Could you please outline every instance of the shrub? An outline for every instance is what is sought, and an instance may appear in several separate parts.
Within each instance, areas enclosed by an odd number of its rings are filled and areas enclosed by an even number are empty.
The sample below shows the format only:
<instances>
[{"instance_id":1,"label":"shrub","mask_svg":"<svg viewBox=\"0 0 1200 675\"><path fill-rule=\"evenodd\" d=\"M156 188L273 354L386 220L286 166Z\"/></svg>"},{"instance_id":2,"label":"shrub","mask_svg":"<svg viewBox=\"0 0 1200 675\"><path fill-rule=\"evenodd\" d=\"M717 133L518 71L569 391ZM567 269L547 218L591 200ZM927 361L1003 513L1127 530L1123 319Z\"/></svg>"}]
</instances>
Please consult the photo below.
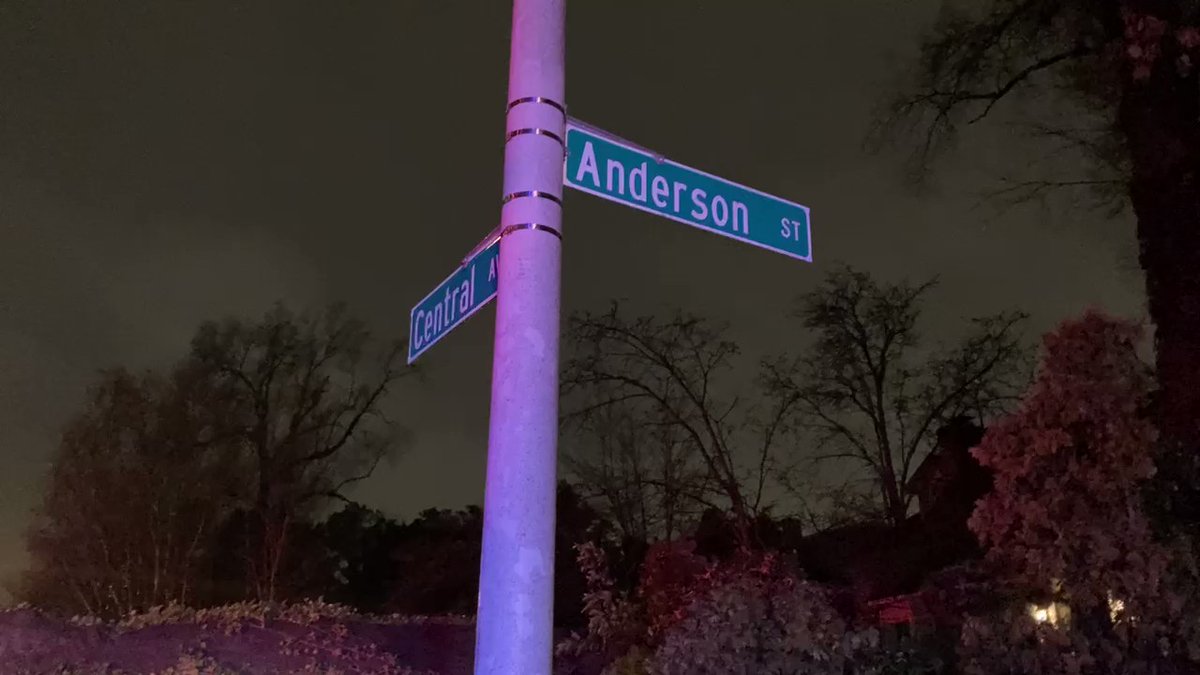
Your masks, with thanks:
<instances>
[{"instance_id":1,"label":"shrub","mask_svg":"<svg viewBox=\"0 0 1200 675\"><path fill-rule=\"evenodd\" d=\"M668 630L682 619L688 606L711 587L716 567L695 552L695 545L690 539L671 542L660 542L651 546L645 557L638 589L638 596L645 609L648 638L653 644Z\"/></svg>"},{"instance_id":2,"label":"shrub","mask_svg":"<svg viewBox=\"0 0 1200 675\"><path fill-rule=\"evenodd\" d=\"M558 656L601 655L605 675L731 675L742 673L869 675L929 675L942 672L942 660L920 649L884 651L876 629L853 630L834 606L832 594L820 585L801 579L792 561L774 552L737 552L727 561L715 564L696 554L690 542L657 543L647 555L637 593L631 598L614 590L603 552L591 545L580 546L578 560L589 585L584 604L590 632L559 644Z\"/></svg>"},{"instance_id":3,"label":"shrub","mask_svg":"<svg viewBox=\"0 0 1200 675\"><path fill-rule=\"evenodd\" d=\"M754 673L843 673L849 662L848 655L862 648L872 648L878 643L874 633L849 633L841 616L835 611L826 591L814 584L798 579L776 555L767 554L753 558L745 557L729 565L713 568L705 575L709 588L686 608L680 620L667 628L657 649L649 661L649 671L658 675L686 675Z\"/></svg>"},{"instance_id":4,"label":"shrub","mask_svg":"<svg viewBox=\"0 0 1200 675\"><path fill-rule=\"evenodd\" d=\"M1142 334L1136 325L1090 313L1045 337L1045 355L1037 378L1016 412L992 425L974 454L996 476L993 492L981 500L969 524L986 548L986 559L999 573L996 583L1012 596L1007 610L988 613L966 622L960 647L968 674L1079 673L1083 674L1196 672L1196 579L1182 547L1157 539L1142 506L1142 489L1155 470L1155 433L1149 414L1153 379L1135 351ZM1037 624L1026 613L1025 602L1053 602L1069 607L1069 617L1061 625Z\"/></svg>"}]
</instances>

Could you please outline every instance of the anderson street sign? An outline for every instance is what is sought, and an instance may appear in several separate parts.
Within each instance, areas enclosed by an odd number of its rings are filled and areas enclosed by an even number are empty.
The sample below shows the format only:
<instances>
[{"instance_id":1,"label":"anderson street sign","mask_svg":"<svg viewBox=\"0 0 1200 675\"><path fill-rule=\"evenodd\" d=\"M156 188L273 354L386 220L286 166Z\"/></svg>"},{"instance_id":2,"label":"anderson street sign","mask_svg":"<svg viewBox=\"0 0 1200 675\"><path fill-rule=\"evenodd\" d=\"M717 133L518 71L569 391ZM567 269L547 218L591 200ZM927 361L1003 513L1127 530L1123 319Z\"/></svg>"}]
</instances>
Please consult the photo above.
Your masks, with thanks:
<instances>
[{"instance_id":1,"label":"anderson street sign","mask_svg":"<svg viewBox=\"0 0 1200 675\"><path fill-rule=\"evenodd\" d=\"M497 237L486 247L470 256L459 268L412 308L410 315L410 331L407 362L411 364L434 344L496 296L498 287L497 265L501 239Z\"/></svg>"},{"instance_id":2,"label":"anderson street sign","mask_svg":"<svg viewBox=\"0 0 1200 675\"><path fill-rule=\"evenodd\" d=\"M809 208L668 160L572 119L567 124L567 155L564 167L564 182L575 189L792 257L812 262Z\"/></svg>"}]
</instances>

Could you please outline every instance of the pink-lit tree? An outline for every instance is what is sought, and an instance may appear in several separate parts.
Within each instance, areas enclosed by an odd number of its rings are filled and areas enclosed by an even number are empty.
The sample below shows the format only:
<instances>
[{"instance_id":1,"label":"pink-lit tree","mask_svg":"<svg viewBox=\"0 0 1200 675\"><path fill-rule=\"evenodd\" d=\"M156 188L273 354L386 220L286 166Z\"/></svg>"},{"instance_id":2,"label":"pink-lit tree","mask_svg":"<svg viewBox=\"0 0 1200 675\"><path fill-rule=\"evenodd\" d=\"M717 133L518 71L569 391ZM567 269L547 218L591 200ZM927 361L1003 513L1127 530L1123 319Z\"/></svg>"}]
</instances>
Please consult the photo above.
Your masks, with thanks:
<instances>
[{"instance_id":1,"label":"pink-lit tree","mask_svg":"<svg viewBox=\"0 0 1200 675\"><path fill-rule=\"evenodd\" d=\"M993 425L974 454L995 476L994 491L981 500L970 522L1012 603L1006 616L970 620L964 629L963 646L969 673L1048 672L1112 673L1143 672L1142 668L1177 668L1189 662L1196 644L1183 627L1194 582L1179 571L1179 550L1157 540L1142 506L1144 484L1154 473L1156 432L1151 420L1150 397L1153 382L1149 369L1135 353L1141 333L1137 325L1090 313L1045 337L1041 370L1018 411Z\"/></svg>"}]
</instances>

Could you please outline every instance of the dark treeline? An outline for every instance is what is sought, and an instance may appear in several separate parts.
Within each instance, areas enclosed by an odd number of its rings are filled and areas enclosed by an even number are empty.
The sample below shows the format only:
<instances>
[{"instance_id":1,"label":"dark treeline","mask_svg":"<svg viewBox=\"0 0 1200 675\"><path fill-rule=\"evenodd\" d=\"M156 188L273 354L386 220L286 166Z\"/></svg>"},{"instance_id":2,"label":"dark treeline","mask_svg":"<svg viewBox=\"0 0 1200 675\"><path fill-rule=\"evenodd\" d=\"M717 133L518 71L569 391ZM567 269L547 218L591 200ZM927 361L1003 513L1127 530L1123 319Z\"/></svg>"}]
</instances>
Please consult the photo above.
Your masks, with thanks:
<instances>
[{"instance_id":1,"label":"dark treeline","mask_svg":"<svg viewBox=\"0 0 1200 675\"><path fill-rule=\"evenodd\" d=\"M1044 337L1040 365L1033 382L1020 312L964 320L951 341L928 338L921 313L935 282L883 282L842 267L798 301L793 317L810 341L793 352L747 363L718 322L681 313L632 317L620 306L568 318L563 383L563 473L556 504L555 611L563 656L647 672L718 672L734 656L752 672L793 672L816 657L838 672L874 673L901 658L920 666L911 672L951 672L963 661L1000 674L1031 659L1075 659L1053 645L1091 643L1111 664L1189 667L1195 637L1186 631L1200 601L1200 586L1187 563L1196 549L1154 507L1148 482L1161 459L1150 420L1153 377L1136 355L1139 327L1091 313ZM28 541L33 565L14 588L17 597L52 612L116 618L171 603L201 608L249 600L271 604L319 597L369 614L472 615L476 605L483 521L480 508L430 509L404 522L350 500L345 489L364 479L407 438L403 429L383 414L389 390L410 371L395 366L396 345L379 346L339 307L298 315L278 306L256 323L231 320L201 324L185 357L165 372L105 371L65 430Z\"/></svg>"},{"instance_id":2,"label":"dark treeline","mask_svg":"<svg viewBox=\"0 0 1200 675\"><path fill-rule=\"evenodd\" d=\"M197 329L188 353L166 372L104 371L64 433L28 538L32 567L13 589L19 598L62 613L114 617L169 603L203 606L246 600L277 602L317 596L370 612L471 614L475 606L482 520L479 508L427 511L403 523L349 500L344 492L403 446L407 430L383 414L388 393L411 371L397 364L398 345L374 342L364 326L338 306L300 314L278 306L257 321L208 321ZM980 421L1002 409L1022 384L1023 363L1019 313L976 319L959 343L941 348L918 338L919 309L933 283L882 285L859 271L839 269L797 305L796 322L817 338L804 352L746 364L716 322L681 314L631 318L616 305L606 313L573 315L566 326L564 469L558 508L557 618L564 627L579 624L585 582L575 562L576 546L589 541L603 549L621 586L633 588L645 552L656 542L691 538L701 554L723 557L738 549L791 548L802 534L843 522L905 522L915 504L908 481L942 423L965 415ZM820 488L799 478L833 460L848 479ZM738 391L729 378L748 368L759 374L750 390Z\"/></svg>"}]
</instances>

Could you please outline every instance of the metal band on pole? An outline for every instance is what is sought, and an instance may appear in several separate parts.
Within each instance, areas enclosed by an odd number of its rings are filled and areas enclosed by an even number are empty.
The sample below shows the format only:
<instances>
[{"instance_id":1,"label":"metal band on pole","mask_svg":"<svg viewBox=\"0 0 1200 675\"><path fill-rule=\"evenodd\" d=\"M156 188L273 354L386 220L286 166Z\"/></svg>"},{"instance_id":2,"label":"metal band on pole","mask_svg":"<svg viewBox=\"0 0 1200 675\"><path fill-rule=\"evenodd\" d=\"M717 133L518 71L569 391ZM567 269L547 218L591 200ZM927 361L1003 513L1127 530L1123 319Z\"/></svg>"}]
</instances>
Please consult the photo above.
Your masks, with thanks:
<instances>
[{"instance_id":1,"label":"metal band on pole","mask_svg":"<svg viewBox=\"0 0 1200 675\"><path fill-rule=\"evenodd\" d=\"M561 135L552 131L541 128L532 128L522 128L513 130L507 133L505 137L505 143L507 143L517 136L532 134L545 136L554 140L561 145L565 145Z\"/></svg>"},{"instance_id":2,"label":"metal band on pole","mask_svg":"<svg viewBox=\"0 0 1200 675\"><path fill-rule=\"evenodd\" d=\"M506 113L510 111L515 107L522 104L531 103L540 103L548 105L555 108L566 117L567 112L564 105L547 97L537 96L528 96L512 100L506 108Z\"/></svg>"},{"instance_id":3,"label":"metal band on pole","mask_svg":"<svg viewBox=\"0 0 1200 675\"><path fill-rule=\"evenodd\" d=\"M507 226L501 231L501 238L519 230L535 230L549 233L562 240L562 232L550 226L538 223L521 223Z\"/></svg>"},{"instance_id":4,"label":"metal band on pole","mask_svg":"<svg viewBox=\"0 0 1200 675\"><path fill-rule=\"evenodd\" d=\"M528 197L545 199L561 205L562 201L560 197L552 193L536 190L524 190L510 193L502 197L502 204L505 204L515 199Z\"/></svg>"}]
</instances>

